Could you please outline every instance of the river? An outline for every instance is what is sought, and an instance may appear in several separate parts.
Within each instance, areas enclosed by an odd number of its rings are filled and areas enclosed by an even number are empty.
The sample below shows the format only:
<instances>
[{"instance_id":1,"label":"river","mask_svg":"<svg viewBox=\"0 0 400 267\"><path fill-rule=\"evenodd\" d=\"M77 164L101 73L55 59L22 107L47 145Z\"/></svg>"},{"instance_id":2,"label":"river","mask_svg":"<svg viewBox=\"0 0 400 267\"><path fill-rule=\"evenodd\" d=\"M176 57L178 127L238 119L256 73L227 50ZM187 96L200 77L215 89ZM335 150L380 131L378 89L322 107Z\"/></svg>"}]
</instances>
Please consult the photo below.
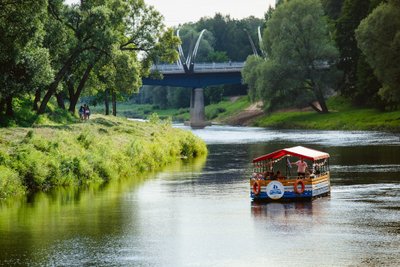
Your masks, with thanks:
<instances>
[{"instance_id":1,"label":"river","mask_svg":"<svg viewBox=\"0 0 400 267\"><path fill-rule=\"evenodd\" d=\"M178 163L159 172L135 179L126 179L84 189L61 188L45 193L37 193L22 199L0 204L0 265L9 266L358 266L400 266L400 135L377 132L274 130L241 127L214 126L193 131L208 143L209 155L191 162ZM249 177L252 158L281 148L302 145L330 153L332 195L309 202L257 204L252 203L249 197Z\"/></svg>"}]
</instances>

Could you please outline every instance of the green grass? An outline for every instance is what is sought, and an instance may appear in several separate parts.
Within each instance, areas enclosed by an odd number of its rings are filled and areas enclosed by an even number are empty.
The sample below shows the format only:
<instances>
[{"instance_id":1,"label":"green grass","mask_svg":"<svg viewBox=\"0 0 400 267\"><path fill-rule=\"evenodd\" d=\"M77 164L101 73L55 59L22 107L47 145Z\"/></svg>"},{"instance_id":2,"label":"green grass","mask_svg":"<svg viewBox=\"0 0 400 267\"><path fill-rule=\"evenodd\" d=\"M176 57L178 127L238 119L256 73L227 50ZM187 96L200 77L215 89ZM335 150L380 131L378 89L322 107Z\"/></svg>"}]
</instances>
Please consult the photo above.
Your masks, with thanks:
<instances>
[{"instance_id":1,"label":"green grass","mask_svg":"<svg viewBox=\"0 0 400 267\"><path fill-rule=\"evenodd\" d=\"M58 124L54 122L50 123L47 119L37 123L32 127L28 128L16 127L0 128L0 200L29 191L36 190L43 190L56 186L80 186L95 183L102 183L122 177L131 177L139 173L156 170L166 165L183 158L193 158L208 153L205 143L190 132L172 127L169 121L159 121L153 116L151 122L130 122L125 119L94 115L90 120L73 124Z\"/></svg>"},{"instance_id":2,"label":"green grass","mask_svg":"<svg viewBox=\"0 0 400 267\"><path fill-rule=\"evenodd\" d=\"M247 96L241 96L243 97L239 97L236 101L230 101L229 99L225 99L225 100L218 103L209 105L205 107L205 111L207 119L209 120L222 121L227 118L234 115L248 107L251 104Z\"/></svg>"},{"instance_id":3,"label":"green grass","mask_svg":"<svg viewBox=\"0 0 400 267\"><path fill-rule=\"evenodd\" d=\"M146 119L153 113L157 113L161 119L170 118L175 121L183 121L188 120L190 116L189 112L189 108L179 109L158 109L153 107L153 105L147 104L141 104L121 103L117 103L117 116L121 117ZM90 108L93 113L105 114L104 106L98 106Z\"/></svg>"},{"instance_id":4,"label":"green grass","mask_svg":"<svg viewBox=\"0 0 400 267\"><path fill-rule=\"evenodd\" d=\"M189 108L173 109L161 109L155 108L149 104L139 104L121 103L117 103L117 116L131 118L135 118L146 119L153 113L157 113L159 117L163 119L170 118L174 121L178 121L182 122L190 119L190 112ZM247 107L251 104L249 101L247 96L243 96L234 101L230 101L227 97L225 100L215 104L210 104L205 107L205 111L206 119L209 120L222 121L223 119L233 115L239 112ZM91 111L94 113L104 114L104 106L97 106L95 107L91 107Z\"/></svg>"},{"instance_id":5,"label":"green grass","mask_svg":"<svg viewBox=\"0 0 400 267\"><path fill-rule=\"evenodd\" d=\"M14 99L13 104L14 116L12 117L0 116L0 127L29 127L35 124L46 124L51 125L71 123L77 122L80 120L74 116L66 110L63 110L56 108L55 104L50 102L48 106L48 113L39 115L34 111L32 109L32 99L27 97L25 98Z\"/></svg>"},{"instance_id":6,"label":"green grass","mask_svg":"<svg viewBox=\"0 0 400 267\"><path fill-rule=\"evenodd\" d=\"M264 127L294 129L310 129L343 130L372 130L400 132L400 111L384 112L375 109L359 108L354 107L348 100L342 97L331 97L327 102L330 112L327 114L319 114L314 111L280 111L260 117L253 122L254 126ZM119 104L118 109L119 115L129 117L148 118L149 115L155 112L162 118L170 117L175 121L184 121L190 119L189 109L181 109L183 110L171 109L165 110L153 109L151 105ZM247 96L243 96L234 101L227 99L216 104L212 104L205 107L206 119L216 122L222 122L229 121L229 118L233 117L241 111L245 109L251 104ZM136 116L132 115L139 114Z\"/></svg>"},{"instance_id":7,"label":"green grass","mask_svg":"<svg viewBox=\"0 0 400 267\"><path fill-rule=\"evenodd\" d=\"M331 112L327 114L319 114L314 111L300 112L276 112L258 119L254 123L255 126L264 127L280 128L297 129L295 128L304 129L351 130L372 130L385 131L400 132L400 111L384 112L373 109L359 108L354 108L346 99L339 97L334 97L328 100L328 106Z\"/></svg>"}]
</instances>

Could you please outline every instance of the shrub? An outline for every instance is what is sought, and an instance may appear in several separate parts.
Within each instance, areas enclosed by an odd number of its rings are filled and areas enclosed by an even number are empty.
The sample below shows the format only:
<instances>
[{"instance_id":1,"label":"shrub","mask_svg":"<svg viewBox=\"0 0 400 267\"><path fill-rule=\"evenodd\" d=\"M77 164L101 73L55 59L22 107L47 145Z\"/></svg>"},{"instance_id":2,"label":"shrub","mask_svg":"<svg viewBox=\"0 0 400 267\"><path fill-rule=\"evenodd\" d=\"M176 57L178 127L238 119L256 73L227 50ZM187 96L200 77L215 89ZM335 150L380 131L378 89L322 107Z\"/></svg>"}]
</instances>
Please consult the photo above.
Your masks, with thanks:
<instances>
[{"instance_id":1,"label":"shrub","mask_svg":"<svg viewBox=\"0 0 400 267\"><path fill-rule=\"evenodd\" d=\"M14 168L20 175L23 178L22 183L29 188L42 188L49 185L46 182L49 172L49 168L47 167L47 163L51 159L39 151L38 151L30 144L26 145L22 145L16 152L16 157L12 160L12 164Z\"/></svg>"},{"instance_id":2,"label":"shrub","mask_svg":"<svg viewBox=\"0 0 400 267\"><path fill-rule=\"evenodd\" d=\"M171 120L160 121L158 114L153 114L150 123L143 123L131 122L116 118L106 119L102 117L94 119L84 124L80 123L67 127L49 127L37 126L41 129L17 130L21 132L27 131L25 135L18 135L11 141L5 138L0 138L0 186L1 198L21 193L26 190L45 189L52 186L61 185L83 185L96 182L103 183L110 180L140 172L156 170L181 156L188 157L206 153L206 148L203 142L191 133L171 127Z\"/></svg>"},{"instance_id":3,"label":"shrub","mask_svg":"<svg viewBox=\"0 0 400 267\"><path fill-rule=\"evenodd\" d=\"M160 123L160 119L157 113L152 113L148 118L149 122L152 124L158 124Z\"/></svg>"},{"instance_id":4,"label":"shrub","mask_svg":"<svg viewBox=\"0 0 400 267\"><path fill-rule=\"evenodd\" d=\"M216 107L218 108L213 108L206 111L206 115L207 119L211 119L210 120L217 118L220 113L226 112L226 109L223 107Z\"/></svg>"},{"instance_id":5,"label":"shrub","mask_svg":"<svg viewBox=\"0 0 400 267\"><path fill-rule=\"evenodd\" d=\"M11 169L7 167L3 166L0 165L0 199L4 199L9 197L12 196L22 195L24 193L24 189L20 180L19 177L18 173Z\"/></svg>"}]
</instances>

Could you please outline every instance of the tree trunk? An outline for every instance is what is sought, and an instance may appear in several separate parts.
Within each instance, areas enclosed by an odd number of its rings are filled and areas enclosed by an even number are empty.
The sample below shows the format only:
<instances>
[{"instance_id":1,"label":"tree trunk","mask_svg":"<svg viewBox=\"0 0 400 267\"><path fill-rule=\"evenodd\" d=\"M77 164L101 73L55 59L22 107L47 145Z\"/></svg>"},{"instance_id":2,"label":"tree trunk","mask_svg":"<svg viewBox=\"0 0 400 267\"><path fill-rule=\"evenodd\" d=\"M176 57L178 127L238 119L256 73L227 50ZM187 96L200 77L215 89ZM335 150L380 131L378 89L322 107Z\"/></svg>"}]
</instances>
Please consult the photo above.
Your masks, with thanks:
<instances>
[{"instance_id":1,"label":"tree trunk","mask_svg":"<svg viewBox=\"0 0 400 267\"><path fill-rule=\"evenodd\" d=\"M67 86L68 94L69 101L71 101L72 97L73 99L74 91L74 85L73 81L72 81L68 79L65 82Z\"/></svg>"},{"instance_id":2,"label":"tree trunk","mask_svg":"<svg viewBox=\"0 0 400 267\"><path fill-rule=\"evenodd\" d=\"M59 93L57 93L56 96L58 107L64 110L65 110L65 106L63 93L61 92Z\"/></svg>"},{"instance_id":3,"label":"tree trunk","mask_svg":"<svg viewBox=\"0 0 400 267\"><path fill-rule=\"evenodd\" d=\"M59 83L70 68L74 59L83 51L81 50L76 50L75 52L71 54L71 55L64 64L55 77L54 81L48 86L47 91L44 97L38 110L38 114L43 114L45 111L48 103L52 95L55 93Z\"/></svg>"},{"instance_id":4,"label":"tree trunk","mask_svg":"<svg viewBox=\"0 0 400 267\"><path fill-rule=\"evenodd\" d=\"M321 89L319 85L318 84L313 82L313 87L315 96L321 107L321 109L319 113L329 113L328 107L327 106Z\"/></svg>"},{"instance_id":5,"label":"tree trunk","mask_svg":"<svg viewBox=\"0 0 400 267\"><path fill-rule=\"evenodd\" d=\"M8 96L7 98L6 96L6 113L4 113L8 116L12 117L14 114L12 106L12 101L13 97L12 96Z\"/></svg>"},{"instance_id":6,"label":"tree trunk","mask_svg":"<svg viewBox=\"0 0 400 267\"><path fill-rule=\"evenodd\" d=\"M38 111L40 98L41 96L41 89L37 89L35 93L35 97L33 102L33 106L32 107L33 111Z\"/></svg>"},{"instance_id":7,"label":"tree trunk","mask_svg":"<svg viewBox=\"0 0 400 267\"><path fill-rule=\"evenodd\" d=\"M316 112L321 113L322 113L322 110L318 107L312 102L309 103L309 104L311 108L315 110Z\"/></svg>"},{"instance_id":8,"label":"tree trunk","mask_svg":"<svg viewBox=\"0 0 400 267\"><path fill-rule=\"evenodd\" d=\"M5 110L5 106L6 104L5 99L1 98L0 99L0 116Z\"/></svg>"},{"instance_id":9,"label":"tree trunk","mask_svg":"<svg viewBox=\"0 0 400 267\"><path fill-rule=\"evenodd\" d=\"M117 115L117 111L116 98L116 94L113 90L112 93L112 101L113 115L115 116Z\"/></svg>"},{"instance_id":10,"label":"tree trunk","mask_svg":"<svg viewBox=\"0 0 400 267\"><path fill-rule=\"evenodd\" d=\"M85 85L89 77L90 73L97 61L96 59L95 61L89 64L86 69L80 81L76 91L74 94L70 95L70 102L69 111L73 114L74 114L76 106L77 103Z\"/></svg>"},{"instance_id":11,"label":"tree trunk","mask_svg":"<svg viewBox=\"0 0 400 267\"><path fill-rule=\"evenodd\" d=\"M104 93L104 97L105 111L105 115L109 115L109 89L106 89Z\"/></svg>"}]
</instances>

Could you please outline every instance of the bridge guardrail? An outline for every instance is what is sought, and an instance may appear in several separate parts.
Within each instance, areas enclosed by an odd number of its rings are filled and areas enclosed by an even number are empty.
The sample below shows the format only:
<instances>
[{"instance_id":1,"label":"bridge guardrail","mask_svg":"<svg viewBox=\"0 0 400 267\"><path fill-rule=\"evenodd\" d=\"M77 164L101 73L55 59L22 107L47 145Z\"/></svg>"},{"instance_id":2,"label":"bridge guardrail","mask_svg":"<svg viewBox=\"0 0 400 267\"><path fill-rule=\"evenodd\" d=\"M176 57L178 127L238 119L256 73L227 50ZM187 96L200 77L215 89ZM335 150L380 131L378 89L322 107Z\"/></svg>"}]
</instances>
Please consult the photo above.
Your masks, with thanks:
<instances>
[{"instance_id":1,"label":"bridge guardrail","mask_svg":"<svg viewBox=\"0 0 400 267\"><path fill-rule=\"evenodd\" d=\"M225 62L223 63L195 63L194 66L194 72L200 73L203 72L236 72L234 71L240 72L244 66L245 62ZM153 65L151 69L153 71L158 71L162 73L184 73L184 71L183 67L177 64L162 64L158 65Z\"/></svg>"}]
</instances>

